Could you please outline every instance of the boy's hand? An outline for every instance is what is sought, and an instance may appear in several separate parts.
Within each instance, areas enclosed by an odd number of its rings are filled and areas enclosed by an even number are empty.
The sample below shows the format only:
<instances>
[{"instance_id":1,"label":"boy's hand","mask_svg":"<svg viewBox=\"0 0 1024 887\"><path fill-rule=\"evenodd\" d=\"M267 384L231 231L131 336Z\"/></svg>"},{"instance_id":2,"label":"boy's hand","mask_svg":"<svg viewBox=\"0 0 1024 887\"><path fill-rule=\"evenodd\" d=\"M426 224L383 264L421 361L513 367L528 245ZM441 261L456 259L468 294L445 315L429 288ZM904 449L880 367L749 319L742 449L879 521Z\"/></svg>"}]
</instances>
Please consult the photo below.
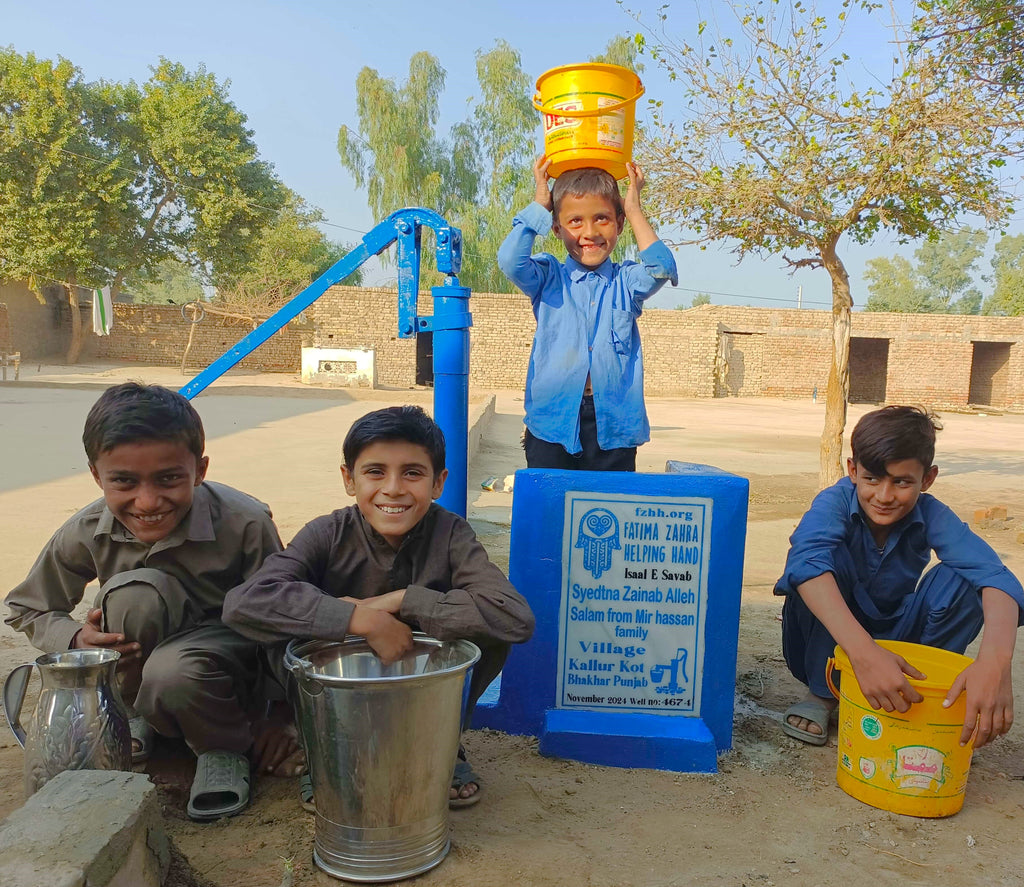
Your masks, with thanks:
<instances>
[{"instance_id":1,"label":"boy's hand","mask_svg":"<svg viewBox=\"0 0 1024 887\"><path fill-rule=\"evenodd\" d=\"M536 186L535 201L550 212L553 208L553 203L550 189L548 184L549 180L548 170L552 161L542 154L538 157L533 166L533 170Z\"/></svg>"},{"instance_id":2,"label":"boy's hand","mask_svg":"<svg viewBox=\"0 0 1024 887\"><path fill-rule=\"evenodd\" d=\"M923 696L907 681L907 676L920 680L927 677L900 656L872 642L870 646L859 654L856 659L851 655L851 664L861 690L870 706L875 709L883 709L888 712L897 711L904 713L910 709L911 705L923 701Z\"/></svg>"},{"instance_id":3,"label":"boy's hand","mask_svg":"<svg viewBox=\"0 0 1024 887\"><path fill-rule=\"evenodd\" d=\"M633 213L642 213L640 201L640 193L645 183L645 177L643 171L636 163L628 162L626 168L629 179L629 184L623 206L627 218Z\"/></svg>"},{"instance_id":4,"label":"boy's hand","mask_svg":"<svg viewBox=\"0 0 1024 887\"><path fill-rule=\"evenodd\" d=\"M122 655L119 664L136 659L141 655L141 645L136 642L128 642L123 634L103 632L101 628L102 624L102 611L96 607L88 612L84 626L75 635L72 642L72 649L97 648L114 649Z\"/></svg>"},{"instance_id":5,"label":"boy's hand","mask_svg":"<svg viewBox=\"0 0 1024 887\"><path fill-rule=\"evenodd\" d=\"M966 715L959 742L964 747L974 734L974 749L979 748L1008 732L1013 722L1013 699L1011 669L1003 666L994 658L979 654L978 658L958 675L943 702L944 707L950 707L961 694L966 691Z\"/></svg>"},{"instance_id":6,"label":"boy's hand","mask_svg":"<svg viewBox=\"0 0 1024 887\"><path fill-rule=\"evenodd\" d=\"M349 625L349 632L364 637L368 643L384 664L390 664L398 660L413 647L412 631L409 626L399 620L392 614L369 606L357 605L354 609Z\"/></svg>"}]
</instances>

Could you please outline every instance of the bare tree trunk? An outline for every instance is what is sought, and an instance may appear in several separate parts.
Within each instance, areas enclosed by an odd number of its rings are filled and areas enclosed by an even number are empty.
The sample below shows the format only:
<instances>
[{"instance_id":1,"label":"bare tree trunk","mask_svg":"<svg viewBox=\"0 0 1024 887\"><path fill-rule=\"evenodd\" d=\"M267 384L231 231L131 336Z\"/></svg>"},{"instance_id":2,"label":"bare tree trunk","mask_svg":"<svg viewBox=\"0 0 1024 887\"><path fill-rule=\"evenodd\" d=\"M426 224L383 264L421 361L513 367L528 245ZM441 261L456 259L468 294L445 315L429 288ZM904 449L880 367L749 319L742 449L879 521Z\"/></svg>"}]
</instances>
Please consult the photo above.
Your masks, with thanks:
<instances>
[{"instance_id":1,"label":"bare tree trunk","mask_svg":"<svg viewBox=\"0 0 1024 887\"><path fill-rule=\"evenodd\" d=\"M68 282L65 286L71 311L71 338L66 356L66 364L71 365L77 364L81 353L83 342L83 335L81 315L78 293L78 289L75 283L75 275L71 275Z\"/></svg>"},{"instance_id":2,"label":"bare tree trunk","mask_svg":"<svg viewBox=\"0 0 1024 887\"><path fill-rule=\"evenodd\" d=\"M852 301L847 270L835 252L835 243L830 243L822 251L822 260L831 277L833 302L832 315L832 357L827 384L825 417L821 440L819 482L822 489L833 484L843 475L842 456L843 435L846 423L849 388L849 351L851 328L851 313Z\"/></svg>"}]
</instances>

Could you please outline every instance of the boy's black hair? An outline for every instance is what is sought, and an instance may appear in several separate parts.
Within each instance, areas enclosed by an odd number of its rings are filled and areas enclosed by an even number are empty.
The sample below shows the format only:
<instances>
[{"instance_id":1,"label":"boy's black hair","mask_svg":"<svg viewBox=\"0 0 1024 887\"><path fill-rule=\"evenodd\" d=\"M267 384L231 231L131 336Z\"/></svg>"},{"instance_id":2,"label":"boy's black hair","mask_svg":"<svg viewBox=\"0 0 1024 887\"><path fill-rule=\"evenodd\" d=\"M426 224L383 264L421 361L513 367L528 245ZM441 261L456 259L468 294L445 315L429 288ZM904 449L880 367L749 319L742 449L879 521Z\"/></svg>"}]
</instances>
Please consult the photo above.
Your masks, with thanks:
<instances>
[{"instance_id":1,"label":"boy's black hair","mask_svg":"<svg viewBox=\"0 0 1024 887\"><path fill-rule=\"evenodd\" d=\"M136 382L126 382L107 389L94 404L87 416L82 439L89 463L93 465L98 457L120 445L142 441L181 441L200 460L204 454L205 436L201 418L188 400L178 392L158 385L148 385Z\"/></svg>"},{"instance_id":2,"label":"boy's black hair","mask_svg":"<svg viewBox=\"0 0 1024 887\"><path fill-rule=\"evenodd\" d=\"M593 195L607 199L612 203L618 220L624 218L624 207L618 185L611 174L598 168L586 167L565 172L555 179L552 190L553 218L557 224L562 200L565 195L580 197Z\"/></svg>"},{"instance_id":3,"label":"boy's black hair","mask_svg":"<svg viewBox=\"0 0 1024 887\"><path fill-rule=\"evenodd\" d=\"M368 413L355 421L349 430L343 442L343 458L346 468L351 471L361 452L370 445L379 441L403 441L424 447L429 455L436 476L445 469L445 441L443 433L434 420L419 406L406 405L388 407Z\"/></svg>"},{"instance_id":4,"label":"boy's black hair","mask_svg":"<svg viewBox=\"0 0 1024 887\"><path fill-rule=\"evenodd\" d=\"M886 465L891 462L912 459L918 460L926 472L932 467L935 451L936 433L942 427L934 413L920 407L896 405L891 405L865 414L857 423L851 435L851 444L853 460L875 475L883 478L886 474Z\"/></svg>"}]
</instances>

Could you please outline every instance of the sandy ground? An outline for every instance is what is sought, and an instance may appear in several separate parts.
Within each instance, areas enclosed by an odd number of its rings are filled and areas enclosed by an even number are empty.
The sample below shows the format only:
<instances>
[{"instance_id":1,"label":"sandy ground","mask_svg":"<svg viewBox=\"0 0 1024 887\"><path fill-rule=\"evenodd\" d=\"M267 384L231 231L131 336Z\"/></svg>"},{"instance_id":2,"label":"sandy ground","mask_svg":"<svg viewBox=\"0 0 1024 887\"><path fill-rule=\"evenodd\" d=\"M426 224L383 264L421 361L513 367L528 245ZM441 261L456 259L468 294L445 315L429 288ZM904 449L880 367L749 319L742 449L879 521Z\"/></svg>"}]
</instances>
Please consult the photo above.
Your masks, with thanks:
<instances>
[{"instance_id":1,"label":"sandy ground","mask_svg":"<svg viewBox=\"0 0 1024 887\"><path fill-rule=\"evenodd\" d=\"M667 458L706 463L749 477L751 488L740 635L734 749L720 757L720 774L707 776L597 767L538 756L533 739L483 731L467 733L466 746L485 783L483 802L452 814L453 851L441 866L417 880L421 885L595 885L727 885L761 887L786 884L837 887L864 881L906 885L1019 885L1024 883L1024 854L1019 839L1024 810L1024 732L1019 728L975 756L963 811L945 820L916 819L876 810L846 795L835 784L836 748L807 748L781 734L778 715L801 691L781 661L777 599L770 592L784 561L787 537L817 488L817 452L823 405L760 399L703 400L654 399L649 402L654 440L640 450L639 470L661 471ZM310 518L346 502L337 469L341 438L353 418L383 402L431 403L430 391L313 391L286 376L227 377L196 400L208 432L211 477L245 489L271 504L286 541ZM173 370L89 367L68 371L29 368L20 384L0 385L0 591L20 580L58 523L97 495L80 450L80 426L101 385L131 377L177 385L184 380ZM296 886L336 884L311 863L313 820L297 804L295 780L260 779L250 809L236 818L202 826L186 820L183 809L193 763L184 747L165 742L146 768L160 787L168 829L196 874L190 884L280 886L290 859ZM940 476L933 491L970 521L976 508L1007 505L1011 520L979 528L1017 575L1024 575L1024 491L1022 487L1024 416L945 414L939 445ZM496 563L507 566L511 495L479 490L482 479L524 467L518 444L523 405L518 392L497 392L497 411L470 472L470 518ZM0 735L0 817L21 804L21 751L6 728ZM35 656L23 637L0 625L0 675ZM853 407L850 426L867 408Z\"/></svg>"}]
</instances>

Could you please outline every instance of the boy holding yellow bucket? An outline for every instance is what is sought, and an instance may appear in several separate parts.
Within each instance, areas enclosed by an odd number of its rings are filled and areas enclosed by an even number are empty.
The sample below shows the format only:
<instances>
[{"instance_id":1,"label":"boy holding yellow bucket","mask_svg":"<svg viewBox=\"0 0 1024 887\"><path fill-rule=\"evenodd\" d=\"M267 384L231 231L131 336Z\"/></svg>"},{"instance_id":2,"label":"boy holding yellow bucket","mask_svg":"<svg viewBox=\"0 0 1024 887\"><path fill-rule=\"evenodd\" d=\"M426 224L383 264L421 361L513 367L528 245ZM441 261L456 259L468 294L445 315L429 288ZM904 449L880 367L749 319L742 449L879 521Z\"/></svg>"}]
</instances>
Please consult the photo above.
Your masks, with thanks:
<instances>
[{"instance_id":1,"label":"boy holding yellow bucket","mask_svg":"<svg viewBox=\"0 0 1024 887\"><path fill-rule=\"evenodd\" d=\"M824 745L835 700L826 682L826 664L837 643L847 655L860 689L871 708L904 713L923 698L907 678L923 680L925 676L901 656L875 640L907 641L961 654L984 626L978 658L957 676L941 705L948 707L966 692L966 716L959 740L961 747L974 738L975 749L1009 731L1013 718L1011 666L1017 628L1024 612L1024 589L991 548L949 509L927 492L939 472L933 461L937 423L932 413L910 406L890 406L865 414L852 432L848 476L818 494L792 535L784 573L774 592L786 596L783 612L783 652L792 674L809 688L809 694L785 713L783 731L812 745ZM940 562L925 573L933 551Z\"/></svg>"},{"instance_id":2,"label":"boy holding yellow bucket","mask_svg":"<svg viewBox=\"0 0 1024 887\"><path fill-rule=\"evenodd\" d=\"M674 256L654 232L641 207L639 194L644 182L643 172L633 163L625 164L630 184L623 202L615 178L603 169L587 167L562 172L549 191L550 160L543 155L535 162L536 200L514 217L512 230L498 251L498 264L507 277L530 298L537 323L526 380L524 447L529 468L634 471L637 446L649 440L650 430L643 398L643 366L637 323L644 301L654 295L668 279L677 282ZM639 262L613 263L610 257L627 220L631 224L639 250ZM531 254L535 238L551 231L565 244L568 254L564 264L548 253Z\"/></svg>"}]
</instances>

